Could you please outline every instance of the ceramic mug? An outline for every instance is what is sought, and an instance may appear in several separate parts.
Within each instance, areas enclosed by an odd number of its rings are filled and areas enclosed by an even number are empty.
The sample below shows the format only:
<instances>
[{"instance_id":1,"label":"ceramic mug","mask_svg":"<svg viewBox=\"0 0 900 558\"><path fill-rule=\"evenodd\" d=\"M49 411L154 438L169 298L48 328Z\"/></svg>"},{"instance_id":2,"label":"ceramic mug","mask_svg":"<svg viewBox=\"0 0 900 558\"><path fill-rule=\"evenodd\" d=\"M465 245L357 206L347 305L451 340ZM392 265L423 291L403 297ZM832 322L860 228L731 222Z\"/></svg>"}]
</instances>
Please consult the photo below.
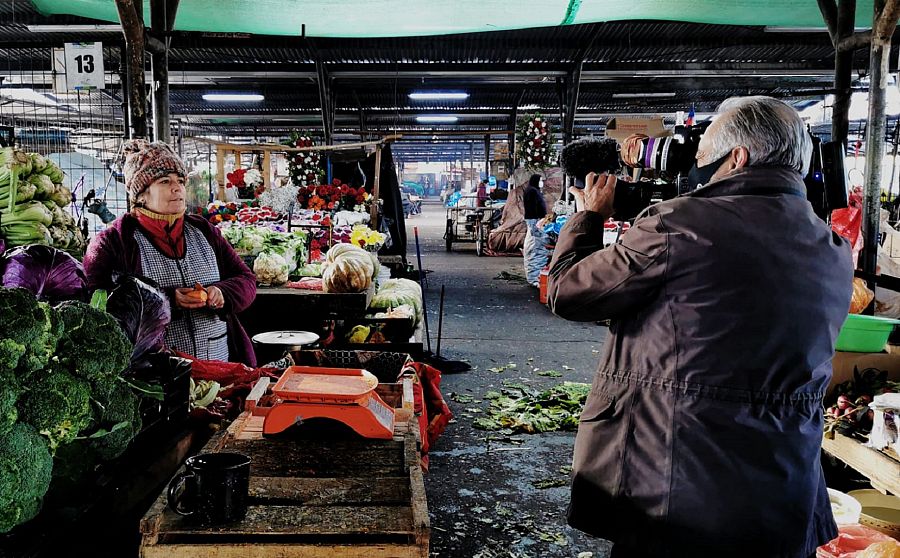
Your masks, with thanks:
<instances>
[{"instance_id":1,"label":"ceramic mug","mask_svg":"<svg viewBox=\"0 0 900 558\"><path fill-rule=\"evenodd\" d=\"M169 484L167 494L168 505L178 514L191 517L201 523L211 525L243 520L247 512L250 468L250 458L240 453L225 452L199 454L186 460L184 471L175 476Z\"/></svg>"}]
</instances>

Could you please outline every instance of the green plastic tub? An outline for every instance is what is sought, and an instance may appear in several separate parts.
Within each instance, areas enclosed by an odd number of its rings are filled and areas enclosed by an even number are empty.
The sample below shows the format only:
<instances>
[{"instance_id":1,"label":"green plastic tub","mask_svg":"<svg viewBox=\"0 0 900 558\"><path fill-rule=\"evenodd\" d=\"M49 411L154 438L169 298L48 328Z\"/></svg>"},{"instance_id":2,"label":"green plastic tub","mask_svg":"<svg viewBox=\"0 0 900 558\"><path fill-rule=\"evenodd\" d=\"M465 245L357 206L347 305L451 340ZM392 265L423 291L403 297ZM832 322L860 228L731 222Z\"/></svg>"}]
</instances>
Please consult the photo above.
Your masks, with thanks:
<instances>
[{"instance_id":1,"label":"green plastic tub","mask_svg":"<svg viewBox=\"0 0 900 558\"><path fill-rule=\"evenodd\" d=\"M843 325L836 341L836 350L851 352L882 352L895 325L900 324L899 320L870 316L850 314Z\"/></svg>"}]
</instances>

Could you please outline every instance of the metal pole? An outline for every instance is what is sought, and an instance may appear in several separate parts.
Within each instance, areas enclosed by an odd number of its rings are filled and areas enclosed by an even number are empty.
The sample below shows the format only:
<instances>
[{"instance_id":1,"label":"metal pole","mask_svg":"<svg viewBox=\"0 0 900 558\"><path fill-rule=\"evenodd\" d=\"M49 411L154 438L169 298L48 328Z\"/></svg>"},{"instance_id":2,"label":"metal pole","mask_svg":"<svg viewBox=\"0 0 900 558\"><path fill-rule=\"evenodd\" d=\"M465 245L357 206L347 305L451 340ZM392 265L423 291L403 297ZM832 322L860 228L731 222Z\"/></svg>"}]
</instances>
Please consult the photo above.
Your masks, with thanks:
<instances>
[{"instance_id":1,"label":"metal pole","mask_svg":"<svg viewBox=\"0 0 900 558\"><path fill-rule=\"evenodd\" d=\"M892 169L891 178L888 189L888 198L887 200L889 203L893 201L893 186L896 176L897 168L898 144L900 144L900 119L898 119L895 126L893 137Z\"/></svg>"},{"instance_id":2,"label":"metal pole","mask_svg":"<svg viewBox=\"0 0 900 558\"><path fill-rule=\"evenodd\" d=\"M880 205L882 173L882 161L884 154L886 89L888 76L891 37L900 15L898 8L898 0L876 0L873 21L872 39L870 55L870 76L868 124L866 138L866 166L863 233L865 246L863 252L863 271L873 276L876 271L879 240Z\"/></svg>"},{"instance_id":3,"label":"metal pole","mask_svg":"<svg viewBox=\"0 0 900 558\"><path fill-rule=\"evenodd\" d=\"M489 179L491 174L490 163L491 159L490 155L491 145L491 135L485 135L484 138L485 160L485 179Z\"/></svg>"},{"instance_id":4,"label":"metal pole","mask_svg":"<svg viewBox=\"0 0 900 558\"><path fill-rule=\"evenodd\" d=\"M838 141L846 147L849 130L849 112L852 93L851 87L852 83L854 49L840 49L839 44L835 44L835 68L834 81L835 95L833 104L832 129L832 141ZM856 9L856 0L843 0L839 3L837 18L837 37L839 41L849 37L853 35Z\"/></svg>"},{"instance_id":5,"label":"metal pole","mask_svg":"<svg viewBox=\"0 0 900 558\"><path fill-rule=\"evenodd\" d=\"M129 120L131 128L130 138L147 138L147 128L146 93L144 70L144 31L141 13L133 0L115 0L126 44L128 83L128 106L130 111Z\"/></svg>"},{"instance_id":6,"label":"metal pole","mask_svg":"<svg viewBox=\"0 0 900 558\"><path fill-rule=\"evenodd\" d=\"M155 141L171 143L170 126L168 68L168 42L166 36L169 30L167 26L169 19L167 0L151 0L151 26L156 36L162 40L162 48L158 50L151 49L150 55L153 81L152 88L153 125Z\"/></svg>"}]
</instances>

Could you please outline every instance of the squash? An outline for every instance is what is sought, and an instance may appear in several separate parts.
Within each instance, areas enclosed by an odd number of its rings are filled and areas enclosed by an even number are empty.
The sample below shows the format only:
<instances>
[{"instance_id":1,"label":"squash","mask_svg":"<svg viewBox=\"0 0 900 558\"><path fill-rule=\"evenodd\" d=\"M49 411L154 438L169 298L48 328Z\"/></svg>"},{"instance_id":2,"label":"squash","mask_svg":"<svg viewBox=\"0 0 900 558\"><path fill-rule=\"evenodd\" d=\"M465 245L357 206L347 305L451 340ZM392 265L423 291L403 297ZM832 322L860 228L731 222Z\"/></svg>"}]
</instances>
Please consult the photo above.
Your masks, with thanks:
<instances>
[{"instance_id":1,"label":"squash","mask_svg":"<svg viewBox=\"0 0 900 558\"><path fill-rule=\"evenodd\" d=\"M323 287L325 292L346 293L364 292L370 287L377 270L370 253L356 246L340 244L329 249L323 272Z\"/></svg>"}]
</instances>

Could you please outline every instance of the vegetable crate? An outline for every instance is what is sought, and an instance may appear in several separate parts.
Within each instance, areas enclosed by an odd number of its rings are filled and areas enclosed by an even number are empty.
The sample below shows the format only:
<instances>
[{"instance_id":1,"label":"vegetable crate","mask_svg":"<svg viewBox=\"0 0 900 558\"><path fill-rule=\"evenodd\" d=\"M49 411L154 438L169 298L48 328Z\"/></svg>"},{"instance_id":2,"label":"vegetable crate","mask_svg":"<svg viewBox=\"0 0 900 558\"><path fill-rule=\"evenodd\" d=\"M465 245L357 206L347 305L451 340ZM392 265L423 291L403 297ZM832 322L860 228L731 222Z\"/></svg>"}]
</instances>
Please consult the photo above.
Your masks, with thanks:
<instances>
[{"instance_id":1,"label":"vegetable crate","mask_svg":"<svg viewBox=\"0 0 900 558\"><path fill-rule=\"evenodd\" d=\"M357 438L298 439L296 431L263 438L260 418L244 412L227 430L216 435L204 448L203 452L238 451L251 457L250 504L244 521L213 527L196 525L167 508L165 492L160 496L141 521L141 558L213 556L220 558L248 558L277 556L283 558L428 558L430 529L423 478L414 434L405 422L396 429L394 440L376 440Z\"/></svg>"}]
</instances>

